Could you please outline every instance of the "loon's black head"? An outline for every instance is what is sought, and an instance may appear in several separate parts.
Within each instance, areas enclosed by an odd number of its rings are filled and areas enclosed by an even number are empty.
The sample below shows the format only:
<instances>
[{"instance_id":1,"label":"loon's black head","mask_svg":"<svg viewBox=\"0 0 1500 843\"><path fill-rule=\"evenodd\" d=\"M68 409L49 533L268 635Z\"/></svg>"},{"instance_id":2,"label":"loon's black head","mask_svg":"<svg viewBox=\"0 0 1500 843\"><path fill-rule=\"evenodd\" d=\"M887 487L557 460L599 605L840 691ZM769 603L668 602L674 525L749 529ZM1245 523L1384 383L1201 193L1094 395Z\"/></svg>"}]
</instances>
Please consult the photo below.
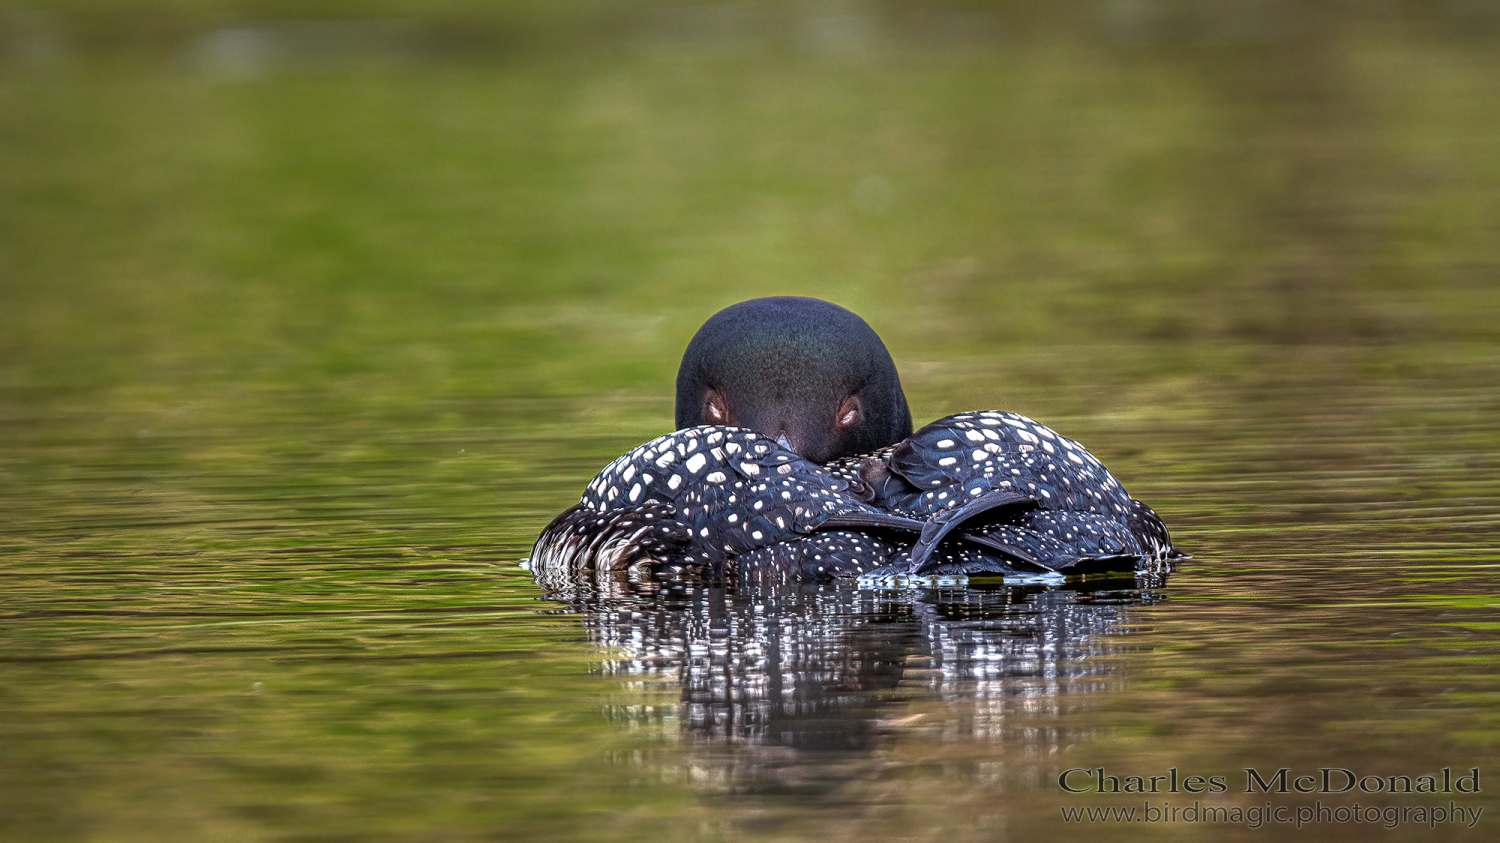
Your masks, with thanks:
<instances>
[{"instance_id":1,"label":"loon's black head","mask_svg":"<svg viewBox=\"0 0 1500 843\"><path fill-rule=\"evenodd\" d=\"M750 428L778 440L803 457L817 463L862 453L901 441L912 433L910 414L893 360L877 334L858 315L829 302L803 297L769 297L742 302L716 313L698 331L686 349L677 378L676 423L680 429L704 423Z\"/></svg>"}]
</instances>

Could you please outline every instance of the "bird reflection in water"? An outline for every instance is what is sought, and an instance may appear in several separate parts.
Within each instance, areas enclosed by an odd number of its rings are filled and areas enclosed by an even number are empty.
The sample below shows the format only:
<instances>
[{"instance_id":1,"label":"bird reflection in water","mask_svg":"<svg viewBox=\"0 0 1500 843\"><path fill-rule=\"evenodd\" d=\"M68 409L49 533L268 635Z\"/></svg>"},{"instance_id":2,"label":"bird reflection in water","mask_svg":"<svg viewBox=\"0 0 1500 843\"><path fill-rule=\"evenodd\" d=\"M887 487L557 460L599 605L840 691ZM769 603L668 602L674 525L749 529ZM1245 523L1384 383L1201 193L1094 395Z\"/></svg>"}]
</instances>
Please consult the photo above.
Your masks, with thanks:
<instances>
[{"instance_id":1,"label":"bird reflection in water","mask_svg":"<svg viewBox=\"0 0 1500 843\"><path fill-rule=\"evenodd\" d=\"M610 718L636 726L672 729L676 720L685 740L704 749L743 750L714 775L784 787L787 770L808 762L866 755L889 735L918 728L940 741L1001 742L1012 761L1039 760L1079 736L1045 723L1113 682L1107 655L1122 650L1129 608L1159 601L1166 574L1141 574L1131 577L1053 585L969 585L920 589L874 589L849 582L720 585L706 582L632 581L622 575L550 593L580 615L591 639L604 649L603 673L650 685L677 683L681 694L676 706L617 705L608 710Z\"/></svg>"}]
</instances>

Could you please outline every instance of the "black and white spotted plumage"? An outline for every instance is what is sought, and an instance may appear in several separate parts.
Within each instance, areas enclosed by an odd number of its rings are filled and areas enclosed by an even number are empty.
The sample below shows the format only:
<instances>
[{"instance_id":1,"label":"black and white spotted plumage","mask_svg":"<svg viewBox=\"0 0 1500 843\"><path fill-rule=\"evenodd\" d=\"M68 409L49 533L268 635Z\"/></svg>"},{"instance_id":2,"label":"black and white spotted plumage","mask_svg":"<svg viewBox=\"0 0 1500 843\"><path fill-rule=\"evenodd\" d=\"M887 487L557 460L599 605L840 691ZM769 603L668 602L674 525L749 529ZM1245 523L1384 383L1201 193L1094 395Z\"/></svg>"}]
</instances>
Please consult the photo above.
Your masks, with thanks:
<instances>
[{"instance_id":1,"label":"black and white spotted plumage","mask_svg":"<svg viewBox=\"0 0 1500 843\"><path fill-rule=\"evenodd\" d=\"M1101 463L1080 445L1023 416L1000 412L973 412L942 418L891 448L818 466L750 430L711 426L691 427L648 442L612 462L590 483L579 504L558 517L541 536L532 555L533 570L545 578L642 566L654 570L684 569L753 580L817 580L873 573L948 575L1131 570L1175 555L1162 522L1148 507L1132 499Z\"/></svg>"},{"instance_id":2,"label":"black and white spotted plumage","mask_svg":"<svg viewBox=\"0 0 1500 843\"><path fill-rule=\"evenodd\" d=\"M847 493L850 483L750 430L700 425L659 437L614 460L589 484L578 505L564 512L544 531L533 551L531 565L540 576L568 575L581 570L620 570L639 565L655 568L685 568L732 575L739 571L785 570L805 579L857 575L886 562L892 549L864 531L903 530L914 535L922 524L885 513Z\"/></svg>"},{"instance_id":3,"label":"black and white spotted plumage","mask_svg":"<svg viewBox=\"0 0 1500 843\"><path fill-rule=\"evenodd\" d=\"M1077 568L1131 568L1176 556L1164 525L1149 507L1131 498L1114 476L1081 445L1024 416L1008 412L982 411L954 415L932 422L901 443L870 456L848 458L829 464L829 471L850 481L854 493L886 512L928 522L930 527L909 555L912 572L971 573L1014 570L1017 554L1047 569L1062 571ZM934 554L943 540L956 534L966 535L964 554ZM982 542L992 542L1002 548L974 547Z\"/></svg>"}]
</instances>

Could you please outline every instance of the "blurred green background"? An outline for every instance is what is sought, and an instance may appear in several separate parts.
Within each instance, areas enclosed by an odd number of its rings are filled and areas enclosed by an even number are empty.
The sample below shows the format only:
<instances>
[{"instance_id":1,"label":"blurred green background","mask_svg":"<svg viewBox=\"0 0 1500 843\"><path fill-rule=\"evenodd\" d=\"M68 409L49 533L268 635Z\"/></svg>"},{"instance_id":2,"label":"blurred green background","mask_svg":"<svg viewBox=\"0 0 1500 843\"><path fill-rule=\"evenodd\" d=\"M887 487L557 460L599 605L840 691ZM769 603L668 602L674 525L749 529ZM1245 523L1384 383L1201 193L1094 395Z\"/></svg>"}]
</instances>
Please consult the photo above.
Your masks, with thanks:
<instances>
[{"instance_id":1,"label":"blurred green background","mask_svg":"<svg viewBox=\"0 0 1500 843\"><path fill-rule=\"evenodd\" d=\"M0 383L7 389L70 389L123 401L122 391L263 385L355 392L362 403L457 395L538 395L663 390L690 333L713 310L749 296L792 292L836 299L874 322L914 380L921 362L1085 345L1357 344L1494 340L1500 191L1500 15L1494 2L1101 2L429 3L82 2L14 3L0 15Z\"/></svg>"},{"instance_id":2,"label":"blurred green background","mask_svg":"<svg viewBox=\"0 0 1500 843\"><path fill-rule=\"evenodd\" d=\"M694 757L641 768L633 738L598 716L599 693L671 706L676 688L628 689L587 676L599 659L575 618L537 615L536 588L514 562L607 459L671 426L671 381L687 338L714 310L754 295L801 294L833 299L866 317L892 348L919 422L977 406L1023 411L1090 445L1197 557L1137 639L1143 651L1104 718L1067 721L1110 758L1154 770L1190 757L1215 772L1337 747L1359 761L1440 765L1495 740L1492 622L1471 618L1492 610L1500 364L1500 2L1225 0L662 2L283 2L12 0L0 9L0 800L0 826L25 839L486 839L507 831L561 839L699 838L881 836L894 828L861 801L790 827L725 821ZM938 835L954 792L941 741L883 785L880 806L903 805L911 834ZM1057 830L1026 788L996 796L980 776L956 792L1005 802L1012 827ZM1316 572L1367 561L1336 592ZM1386 565L1437 565L1420 580L1388 579ZM1302 662L1307 636L1342 642ZM1392 650L1385 625L1413 636Z\"/></svg>"}]
</instances>

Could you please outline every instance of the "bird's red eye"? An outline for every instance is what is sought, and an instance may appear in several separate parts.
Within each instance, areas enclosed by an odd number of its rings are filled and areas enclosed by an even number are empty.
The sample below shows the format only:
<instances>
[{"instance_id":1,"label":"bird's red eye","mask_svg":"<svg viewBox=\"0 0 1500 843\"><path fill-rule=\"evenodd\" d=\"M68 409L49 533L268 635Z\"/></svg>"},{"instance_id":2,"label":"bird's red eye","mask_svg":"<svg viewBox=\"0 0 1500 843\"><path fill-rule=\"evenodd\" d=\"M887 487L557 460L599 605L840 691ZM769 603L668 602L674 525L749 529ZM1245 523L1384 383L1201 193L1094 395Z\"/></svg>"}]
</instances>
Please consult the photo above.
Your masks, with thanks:
<instances>
[{"instance_id":1,"label":"bird's red eye","mask_svg":"<svg viewBox=\"0 0 1500 843\"><path fill-rule=\"evenodd\" d=\"M860 401L857 396L850 396L842 403L836 415L836 427L843 429L850 428L858 422L861 411Z\"/></svg>"},{"instance_id":2,"label":"bird's red eye","mask_svg":"<svg viewBox=\"0 0 1500 843\"><path fill-rule=\"evenodd\" d=\"M703 416L707 423L719 425L728 424L728 412L722 397L715 390L709 389L705 397Z\"/></svg>"}]
</instances>

